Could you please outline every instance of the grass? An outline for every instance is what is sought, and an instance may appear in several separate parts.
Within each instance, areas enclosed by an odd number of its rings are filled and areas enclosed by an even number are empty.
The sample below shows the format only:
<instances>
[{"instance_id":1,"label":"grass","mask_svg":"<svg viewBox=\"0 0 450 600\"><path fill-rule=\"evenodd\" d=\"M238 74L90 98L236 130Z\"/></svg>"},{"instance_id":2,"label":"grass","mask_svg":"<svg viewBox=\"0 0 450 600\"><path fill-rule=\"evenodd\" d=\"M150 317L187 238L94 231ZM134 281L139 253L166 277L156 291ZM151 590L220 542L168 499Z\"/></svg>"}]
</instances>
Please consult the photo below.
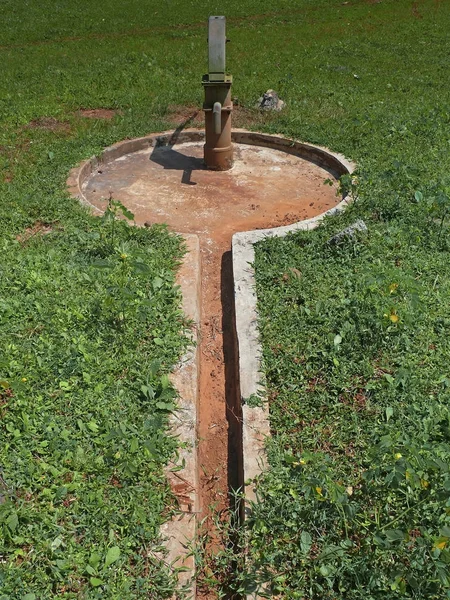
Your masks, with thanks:
<instances>
[{"instance_id":1,"label":"grass","mask_svg":"<svg viewBox=\"0 0 450 600\"><path fill-rule=\"evenodd\" d=\"M272 469L261 481L260 492L263 502L257 507L250 522L254 559L263 578L269 577L274 588L289 597L356 598L398 597L445 598L449 587L447 563L450 534L449 414L448 343L449 310L447 300L450 288L445 272L448 261L448 242L443 240L439 225L426 218L418 205L408 227L404 213L388 223L371 219L368 237L333 250L326 242L337 226L334 220L314 234L292 236L281 245L270 241L259 247L257 265L264 346L273 439L269 447ZM301 271L300 278L289 271L294 267Z\"/></svg>"},{"instance_id":2,"label":"grass","mask_svg":"<svg viewBox=\"0 0 450 600\"><path fill-rule=\"evenodd\" d=\"M112 244L112 222L96 220L65 194L65 180L71 167L113 142L171 126L169 106L202 104L201 76L206 66L205 24L210 13L228 15L228 65L236 80L233 89L250 118L255 101L268 88L275 88L288 105L281 115L254 118L259 128L330 146L359 162L358 201L349 213L310 236L270 242L258 248L257 275L274 436L270 452L272 468L260 486L262 499L251 528L249 578L270 579L273 592L288 598L432 597L445 598L446 518L442 497L445 490L447 367L448 228L440 225L447 197L449 102L446 41L449 14L440 0L397 1L281 0L273 10L261 0L126 2L9 2L0 6L2 75L0 86L0 205L2 262L1 333L2 495L1 598L161 598L170 596L174 583L155 557L159 524L173 506L161 470L177 444L166 435L166 417L174 402L165 376L182 350L179 334L183 324L172 276L181 252L179 241L162 229L142 231L118 223ZM369 224L369 237L331 253L325 238L358 216ZM83 119L82 108L116 110L113 120ZM305 275L299 280L281 277L292 265ZM365 500L384 510L379 525ZM344 454L354 436L355 461ZM390 472L398 482L397 489L384 481ZM319 530L298 526L299 520L317 524ZM389 434L393 445L376 445ZM426 469L418 465L422 456L431 461ZM383 314L400 315L396 324ZM398 476L411 472L411 484ZM317 333L311 349L311 326ZM379 579L368 585L372 571ZM319 554L326 546L334 555Z\"/></svg>"},{"instance_id":3,"label":"grass","mask_svg":"<svg viewBox=\"0 0 450 600\"><path fill-rule=\"evenodd\" d=\"M106 592L110 598L162 597L171 593L174 582L157 557L160 523L176 508L161 469L176 452L176 440L167 435L167 414L174 409L174 394L166 374L180 352L180 330L183 324L178 292L173 286L173 269L180 254L179 241L162 229L142 231L122 223L115 224L116 244L111 249L111 223L85 216L75 224L73 217L54 224L51 233L24 233L21 238L5 235L2 244L1 358L0 405L2 435L0 512L2 569L0 574L2 598L99 597Z\"/></svg>"},{"instance_id":4,"label":"grass","mask_svg":"<svg viewBox=\"0 0 450 600\"><path fill-rule=\"evenodd\" d=\"M177 441L167 433L167 416L175 407L175 394L166 377L185 346L179 292L174 286L174 273L184 251L179 239L160 226L142 231L114 218L121 207L117 204L104 220L92 217L65 192L65 180L71 167L113 141L163 127L159 112L129 116L125 104L132 105L132 97L114 98L118 80L106 76L102 41L73 50L73 43L53 44L50 35L40 29L32 13L43 16L42 7L31 3L31 11L13 17L22 7L2 4L8 48L0 49L5 66L0 105L1 133L0 171L1 223L0 412L1 416L0 481L0 598L13 598L166 598L172 595L176 581L162 561L159 527L177 507L163 474L163 466L176 457ZM83 119L76 111L84 107L119 107L126 114L109 121ZM89 16L78 21L81 35L90 31ZM128 59L122 59L122 74L127 72Z\"/></svg>"},{"instance_id":5,"label":"grass","mask_svg":"<svg viewBox=\"0 0 450 600\"><path fill-rule=\"evenodd\" d=\"M442 78L449 15L437 4L423 2L414 9L402 1L366 10L365 34L359 33L357 7L348 10L349 38L321 37L322 49L305 61L310 69L315 62L318 78L298 87L300 99L310 110L299 108L298 121L305 124L306 138L342 151L358 163L356 202L344 216L329 219L316 231L263 242L257 246L256 272L272 437L268 447L271 469L259 481L260 499L244 531L250 549L243 585L252 588L265 581L268 595L302 599L448 598L450 550L449 327L450 264L448 219L450 207L449 152L450 93ZM334 247L327 242L332 235L360 217L368 224L368 234ZM296 135L296 118L285 132Z\"/></svg>"}]
</instances>

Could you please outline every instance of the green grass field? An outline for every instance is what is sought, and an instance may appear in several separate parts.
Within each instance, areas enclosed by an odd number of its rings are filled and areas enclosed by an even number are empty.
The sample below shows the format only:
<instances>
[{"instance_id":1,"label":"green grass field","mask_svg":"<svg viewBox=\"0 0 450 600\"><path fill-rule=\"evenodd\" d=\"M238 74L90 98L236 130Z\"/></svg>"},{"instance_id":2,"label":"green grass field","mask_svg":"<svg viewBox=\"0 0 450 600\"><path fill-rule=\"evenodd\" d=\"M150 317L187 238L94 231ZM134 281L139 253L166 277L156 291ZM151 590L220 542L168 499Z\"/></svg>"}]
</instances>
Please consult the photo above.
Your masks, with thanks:
<instances>
[{"instance_id":1,"label":"green grass field","mask_svg":"<svg viewBox=\"0 0 450 600\"><path fill-rule=\"evenodd\" d=\"M165 598L171 595L174 581L155 557L159 526L174 505L161 472L176 443L166 435L166 417L174 402L166 375L183 349L179 296L172 286L175 268L182 254L179 241L162 229L141 230L92 217L64 192L69 168L113 142L171 126L170 107L202 104L201 78L206 66L206 20L211 13L228 17L228 66L234 77L233 93L247 110L248 125L325 145L358 162L357 201L350 211L314 233L260 244L256 261L264 352L274 436L269 448L272 467L260 483L261 501L242 536L252 549L245 570L231 579L235 589L270 580L269 593L290 599L448 598L449 550L449 375L448 248L450 96L448 82L448 36L450 13L446 0L352 0L281 0L272 6L260 0L127 2L4 2L0 5L2 77L0 81L0 218L1 222L0 375L1 486L0 599L93 598ZM327 237L359 216L370 226L368 236L332 252L326 244ZM252 106L267 88L275 88L288 105L280 115L260 117ZM116 109L113 120L83 119L80 109ZM216 564L229 571L226 554Z\"/></svg>"}]
</instances>

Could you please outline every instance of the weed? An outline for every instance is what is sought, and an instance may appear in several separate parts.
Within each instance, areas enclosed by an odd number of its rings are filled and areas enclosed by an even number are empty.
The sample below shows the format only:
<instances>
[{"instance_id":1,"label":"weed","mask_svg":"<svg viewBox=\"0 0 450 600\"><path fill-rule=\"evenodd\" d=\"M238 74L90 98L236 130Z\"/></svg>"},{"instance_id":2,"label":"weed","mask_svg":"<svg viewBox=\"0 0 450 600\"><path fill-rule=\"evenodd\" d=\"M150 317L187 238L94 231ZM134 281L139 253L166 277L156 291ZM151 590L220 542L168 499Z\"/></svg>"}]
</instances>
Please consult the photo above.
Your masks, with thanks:
<instances>
[{"instance_id":1,"label":"weed","mask_svg":"<svg viewBox=\"0 0 450 600\"><path fill-rule=\"evenodd\" d=\"M115 225L117 218L121 215L127 219L134 222L134 214L130 211L119 201L113 198L112 192L110 194L107 206L101 219L106 223L110 223L110 227L105 229L108 233L108 238L107 243L110 253L114 248L116 239L115 234L116 227Z\"/></svg>"}]
</instances>

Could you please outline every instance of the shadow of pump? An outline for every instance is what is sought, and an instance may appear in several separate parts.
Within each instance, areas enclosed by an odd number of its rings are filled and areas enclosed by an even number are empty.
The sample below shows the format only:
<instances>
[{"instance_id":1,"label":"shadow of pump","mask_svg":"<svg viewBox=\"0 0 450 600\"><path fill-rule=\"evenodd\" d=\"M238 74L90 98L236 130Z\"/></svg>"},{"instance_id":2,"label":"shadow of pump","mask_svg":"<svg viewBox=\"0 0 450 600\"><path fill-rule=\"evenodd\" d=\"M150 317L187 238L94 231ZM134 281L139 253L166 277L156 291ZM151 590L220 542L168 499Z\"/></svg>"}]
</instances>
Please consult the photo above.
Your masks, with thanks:
<instances>
[{"instance_id":1,"label":"shadow of pump","mask_svg":"<svg viewBox=\"0 0 450 600\"><path fill-rule=\"evenodd\" d=\"M182 131L194 120L198 113L197 111L176 128L169 140L167 144L157 141L149 158L152 161L162 166L164 169L177 170L183 171L181 183L188 185L196 185L196 183L191 181L192 171L199 170L206 170L203 158L199 158L187 156L173 149Z\"/></svg>"}]
</instances>

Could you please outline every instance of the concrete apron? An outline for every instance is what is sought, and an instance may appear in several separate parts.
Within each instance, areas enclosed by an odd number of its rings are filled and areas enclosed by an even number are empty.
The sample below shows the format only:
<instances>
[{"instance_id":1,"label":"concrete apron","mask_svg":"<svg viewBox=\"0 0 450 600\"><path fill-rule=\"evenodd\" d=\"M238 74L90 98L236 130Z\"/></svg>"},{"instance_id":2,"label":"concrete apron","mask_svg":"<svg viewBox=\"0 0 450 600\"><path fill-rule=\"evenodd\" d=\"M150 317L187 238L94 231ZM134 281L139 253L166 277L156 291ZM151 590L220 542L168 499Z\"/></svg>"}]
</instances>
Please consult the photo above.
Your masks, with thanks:
<instances>
[{"instance_id":1,"label":"concrete apron","mask_svg":"<svg viewBox=\"0 0 450 600\"><path fill-rule=\"evenodd\" d=\"M172 473L173 464L166 468L167 477L180 502L180 514L162 526L161 532L166 541L168 555L165 560L173 569L184 568L178 574L179 583L193 599L196 595L194 561L189 555L195 536L200 507L197 444L200 365L199 338L201 316L201 243L211 245L210 228L222 239L232 239L232 265L234 286L236 339L238 354L237 376L239 383L241 434L242 444L238 478L244 488L246 501L244 519L256 498L253 480L266 468L265 441L270 434L268 407L266 403L261 407L250 408L244 401L254 395L264 393L264 379L261 362L262 351L258 331L257 304L254 269L254 243L268 237L280 237L294 231L314 229L326 215L334 214L344 209L351 199L348 195L337 201L333 196L339 176L353 172L355 165L342 156L320 147L290 140L283 137L240 130L233 131L233 140L245 164L224 173L212 173L219 180L210 178L212 172L203 170L199 157L204 137L203 131L185 130L156 134L115 144L71 171L67 184L70 192L97 215L103 214L109 190L135 214L137 224L144 224L148 211L141 200L152 190L165 189L165 193L153 203L152 222L165 222L185 236L187 253L176 279L182 291L184 312L196 325L192 332L193 346L174 371L172 381L179 394L179 409L171 421L172 430L183 445L179 458L185 461L183 471ZM151 161L160 166L160 171L150 171L150 181L144 179ZM124 166L131 155L139 158L128 171ZM335 187L321 186L325 176ZM192 213L191 223L186 223L185 212ZM317 202L308 202L308 211L301 206L311 198ZM232 201L228 204L222 195L224 191ZM280 163L279 152L286 156L286 161ZM174 205L166 206L176 192ZM308 190L306 195L300 194L302 186ZM211 196L222 201L211 204ZM303 221L308 212L316 215ZM266 153L264 149L273 149L275 154ZM175 182L171 176L170 171L175 171ZM184 143L183 155L178 152ZM248 226L259 229L246 231ZM265 224L273 227L261 229ZM259 598L254 594L247 598Z\"/></svg>"}]
</instances>

